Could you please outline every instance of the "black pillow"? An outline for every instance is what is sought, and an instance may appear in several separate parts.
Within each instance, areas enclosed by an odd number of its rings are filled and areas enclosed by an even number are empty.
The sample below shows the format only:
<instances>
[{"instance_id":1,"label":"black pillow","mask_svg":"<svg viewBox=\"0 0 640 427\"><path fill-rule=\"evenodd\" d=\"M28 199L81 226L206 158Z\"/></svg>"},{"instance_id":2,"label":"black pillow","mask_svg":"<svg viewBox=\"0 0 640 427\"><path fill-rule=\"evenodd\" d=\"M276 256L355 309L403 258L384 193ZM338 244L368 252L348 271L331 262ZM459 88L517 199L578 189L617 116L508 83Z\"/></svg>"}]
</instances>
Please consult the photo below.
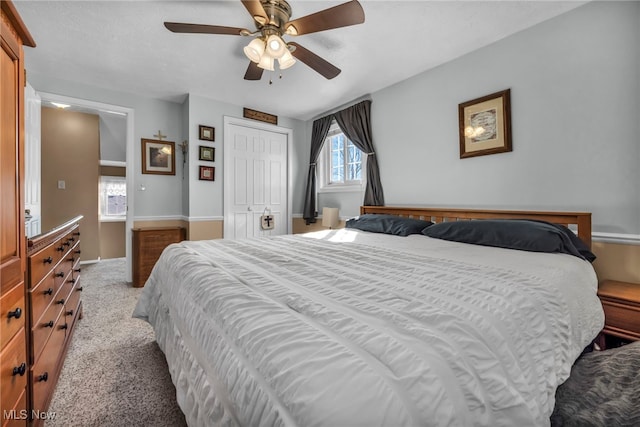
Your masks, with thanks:
<instances>
[{"instance_id":1,"label":"black pillow","mask_svg":"<svg viewBox=\"0 0 640 427\"><path fill-rule=\"evenodd\" d=\"M407 236L411 234L420 234L424 228L432 225L432 222L418 219L382 214L365 214L358 217L350 219L346 222L346 228L353 228L365 231L403 236Z\"/></svg>"},{"instance_id":2,"label":"black pillow","mask_svg":"<svg viewBox=\"0 0 640 427\"><path fill-rule=\"evenodd\" d=\"M527 251L570 254L592 262L597 258L582 241L570 230L564 226L543 221L529 220L507 219L503 220L469 220L437 223L423 230L422 234L430 237L459 242Z\"/></svg>"}]
</instances>

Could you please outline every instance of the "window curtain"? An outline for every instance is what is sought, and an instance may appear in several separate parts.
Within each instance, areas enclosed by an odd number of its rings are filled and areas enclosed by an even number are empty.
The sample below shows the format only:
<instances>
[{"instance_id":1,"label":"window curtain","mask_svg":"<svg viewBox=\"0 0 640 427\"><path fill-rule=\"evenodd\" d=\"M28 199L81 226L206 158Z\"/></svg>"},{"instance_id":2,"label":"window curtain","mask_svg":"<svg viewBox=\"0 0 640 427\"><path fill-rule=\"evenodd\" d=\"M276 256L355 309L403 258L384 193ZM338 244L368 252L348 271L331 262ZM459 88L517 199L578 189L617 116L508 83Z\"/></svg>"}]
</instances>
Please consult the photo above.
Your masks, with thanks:
<instances>
[{"instance_id":1,"label":"window curtain","mask_svg":"<svg viewBox=\"0 0 640 427\"><path fill-rule=\"evenodd\" d=\"M370 119L371 100L366 100L340 111L314 121L312 134L310 163L306 189L303 216L307 225L316 222L317 213L316 200L316 167L318 158L333 119L335 119L345 136L360 150L367 156L367 180L363 205L376 206L384 206L384 199L377 159L373 144Z\"/></svg>"},{"instance_id":2,"label":"window curtain","mask_svg":"<svg viewBox=\"0 0 640 427\"><path fill-rule=\"evenodd\" d=\"M384 206L384 199L376 153L374 149L371 128L370 118L371 100L366 100L333 114L333 116L341 129L347 138L352 141L355 146L368 156L366 166L367 180L363 205L376 206Z\"/></svg>"},{"instance_id":3,"label":"window curtain","mask_svg":"<svg viewBox=\"0 0 640 427\"><path fill-rule=\"evenodd\" d=\"M332 122L333 117L330 115L314 121L312 130L310 162L306 189L303 214L306 224L315 223L317 215L316 198L316 167L318 158Z\"/></svg>"}]
</instances>

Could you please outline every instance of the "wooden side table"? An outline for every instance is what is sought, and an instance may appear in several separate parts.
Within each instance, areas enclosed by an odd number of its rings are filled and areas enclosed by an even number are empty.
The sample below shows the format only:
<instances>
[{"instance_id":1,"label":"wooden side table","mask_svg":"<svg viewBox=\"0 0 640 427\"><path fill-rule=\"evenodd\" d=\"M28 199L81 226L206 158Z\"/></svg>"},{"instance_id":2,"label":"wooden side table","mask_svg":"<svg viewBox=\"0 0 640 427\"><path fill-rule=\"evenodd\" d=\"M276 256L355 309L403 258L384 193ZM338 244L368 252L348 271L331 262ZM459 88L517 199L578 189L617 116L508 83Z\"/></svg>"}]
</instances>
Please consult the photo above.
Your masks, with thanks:
<instances>
[{"instance_id":1,"label":"wooden side table","mask_svg":"<svg viewBox=\"0 0 640 427\"><path fill-rule=\"evenodd\" d=\"M136 228L132 229L133 237L133 287L143 287L162 252L169 244L181 242L186 239L186 229L181 227L151 227L147 228Z\"/></svg>"},{"instance_id":2,"label":"wooden side table","mask_svg":"<svg viewBox=\"0 0 640 427\"><path fill-rule=\"evenodd\" d=\"M602 334L616 337L631 341L640 340L640 284L609 280L605 280L599 284L598 295L602 303L605 315L605 324ZM602 345L605 340L601 338Z\"/></svg>"}]
</instances>

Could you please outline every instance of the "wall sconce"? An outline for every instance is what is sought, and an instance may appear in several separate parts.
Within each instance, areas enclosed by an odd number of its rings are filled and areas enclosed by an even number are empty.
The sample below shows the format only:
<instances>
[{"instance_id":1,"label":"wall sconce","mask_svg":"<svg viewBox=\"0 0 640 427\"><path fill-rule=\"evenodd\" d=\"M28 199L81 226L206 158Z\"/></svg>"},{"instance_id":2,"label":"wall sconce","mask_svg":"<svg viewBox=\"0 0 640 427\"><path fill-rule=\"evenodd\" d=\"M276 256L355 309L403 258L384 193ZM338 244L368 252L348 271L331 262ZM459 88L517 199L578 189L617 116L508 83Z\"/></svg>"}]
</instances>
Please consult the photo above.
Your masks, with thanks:
<instances>
[{"instance_id":1,"label":"wall sconce","mask_svg":"<svg viewBox=\"0 0 640 427\"><path fill-rule=\"evenodd\" d=\"M184 171L186 163L188 151L188 142L189 141L185 140L177 146L181 147L180 148L183 156L183 159L182 178L184 178Z\"/></svg>"},{"instance_id":2,"label":"wall sconce","mask_svg":"<svg viewBox=\"0 0 640 427\"><path fill-rule=\"evenodd\" d=\"M331 229L338 227L339 221L339 209L335 208L323 207L322 214L322 225Z\"/></svg>"}]
</instances>

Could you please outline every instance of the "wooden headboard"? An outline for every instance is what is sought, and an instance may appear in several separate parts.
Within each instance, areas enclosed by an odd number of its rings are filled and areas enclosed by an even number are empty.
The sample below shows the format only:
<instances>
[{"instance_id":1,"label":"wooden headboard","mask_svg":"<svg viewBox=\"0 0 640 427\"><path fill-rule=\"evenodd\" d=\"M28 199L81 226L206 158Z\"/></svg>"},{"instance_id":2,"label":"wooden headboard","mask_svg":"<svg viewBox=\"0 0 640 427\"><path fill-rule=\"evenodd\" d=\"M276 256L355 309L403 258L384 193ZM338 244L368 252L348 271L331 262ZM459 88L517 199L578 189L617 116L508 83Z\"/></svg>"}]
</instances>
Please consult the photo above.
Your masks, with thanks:
<instances>
[{"instance_id":1,"label":"wooden headboard","mask_svg":"<svg viewBox=\"0 0 640 427\"><path fill-rule=\"evenodd\" d=\"M434 221L436 223L447 221L454 221L462 219L529 219L540 220L563 225L568 227L572 225L577 227L577 236L591 249L591 213L585 212L527 211L497 210L476 209L416 207L374 206L361 206L360 214L388 214Z\"/></svg>"}]
</instances>

